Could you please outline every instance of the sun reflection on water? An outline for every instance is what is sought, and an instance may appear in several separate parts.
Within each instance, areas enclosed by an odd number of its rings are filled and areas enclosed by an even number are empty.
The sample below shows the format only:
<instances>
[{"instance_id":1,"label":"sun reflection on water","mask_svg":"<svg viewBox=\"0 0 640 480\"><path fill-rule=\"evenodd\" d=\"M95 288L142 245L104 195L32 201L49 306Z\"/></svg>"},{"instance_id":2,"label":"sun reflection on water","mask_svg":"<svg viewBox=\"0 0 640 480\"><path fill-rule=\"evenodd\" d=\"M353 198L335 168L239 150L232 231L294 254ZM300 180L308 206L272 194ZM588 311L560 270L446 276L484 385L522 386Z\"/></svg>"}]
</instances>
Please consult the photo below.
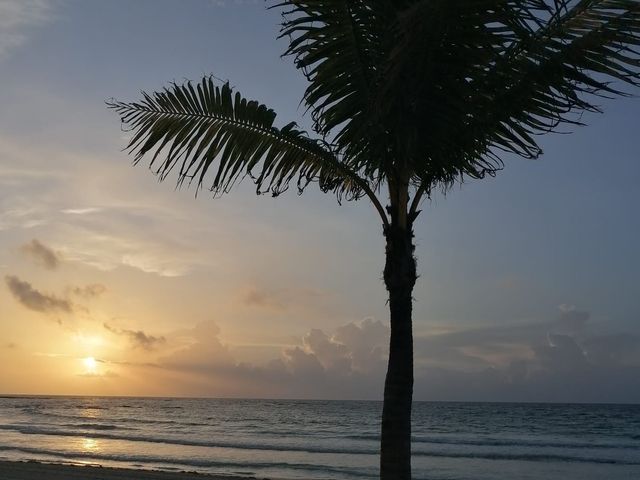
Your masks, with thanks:
<instances>
[{"instance_id":1,"label":"sun reflection on water","mask_svg":"<svg viewBox=\"0 0 640 480\"><path fill-rule=\"evenodd\" d=\"M97 419L102 416L102 413L100 409L96 407L90 405L86 405L86 406L81 407L80 412L79 412L82 417L89 419Z\"/></svg>"},{"instance_id":2,"label":"sun reflection on water","mask_svg":"<svg viewBox=\"0 0 640 480\"><path fill-rule=\"evenodd\" d=\"M98 441L94 439L88 438L83 438L81 447L84 452L94 453L100 451L100 446Z\"/></svg>"}]
</instances>

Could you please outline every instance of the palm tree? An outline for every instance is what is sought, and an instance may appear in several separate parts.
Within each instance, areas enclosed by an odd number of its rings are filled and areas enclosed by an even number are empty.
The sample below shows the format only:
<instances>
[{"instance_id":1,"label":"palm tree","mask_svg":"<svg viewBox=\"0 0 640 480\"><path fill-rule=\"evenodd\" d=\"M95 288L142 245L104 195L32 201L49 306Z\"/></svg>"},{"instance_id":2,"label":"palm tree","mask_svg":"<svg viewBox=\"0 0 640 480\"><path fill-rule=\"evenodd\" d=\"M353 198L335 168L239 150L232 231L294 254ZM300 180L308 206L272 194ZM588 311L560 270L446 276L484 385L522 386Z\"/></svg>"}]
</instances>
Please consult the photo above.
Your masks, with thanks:
<instances>
[{"instance_id":1,"label":"palm tree","mask_svg":"<svg viewBox=\"0 0 640 480\"><path fill-rule=\"evenodd\" d=\"M198 83L173 84L134 103L115 101L107 103L134 132L128 148L137 163L148 155L151 166L162 180L177 167L177 182L209 187L214 195L228 193L236 183L248 176L260 193L282 194L293 181L300 192L315 182L323 192L335 194L339 201L367 198L379 214L386 243L384 279L389 298L391 332L382 421L380 475L383 480L398 480L411 478L410 443L413 380L412 291L417 278L412 228L420 212L421 201L437 189L444 192L456 182L493 175L503 167L500 154L513 153L531 159L542 154L534 135L555 131L563 124L580 125L582 112L600 112L594 98L624 95L623 84L640 84L640 0L285 0L274 6L283 10L282 36L290 40L286 52L309 81L303 100L310 112L315 136L300 130L294 122L276 128L274 111L208 76Z\"/></svg>"}]
</instances>

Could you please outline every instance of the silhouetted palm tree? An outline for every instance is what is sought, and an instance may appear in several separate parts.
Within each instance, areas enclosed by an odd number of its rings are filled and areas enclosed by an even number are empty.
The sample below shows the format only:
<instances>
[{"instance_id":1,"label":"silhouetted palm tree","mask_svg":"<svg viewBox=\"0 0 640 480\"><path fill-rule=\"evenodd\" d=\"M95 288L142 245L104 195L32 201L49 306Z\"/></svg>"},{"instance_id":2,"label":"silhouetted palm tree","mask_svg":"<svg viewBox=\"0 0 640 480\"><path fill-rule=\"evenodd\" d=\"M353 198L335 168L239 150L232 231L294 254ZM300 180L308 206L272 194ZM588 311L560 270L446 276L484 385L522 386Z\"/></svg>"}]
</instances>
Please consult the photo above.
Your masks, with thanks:
<instances>
[{"instance_id":1,"label":"silhouetted palm tree","mask_svg":"<svg viewBox=\"0 0 640 480\"><path fill-rule=\"evenodd\" d=\"M288 1L275 5L283 10L282 36L290 39L287 51L310 83L303 97L312 117L315 137L298 129L295 123L274 127L275 113L264 105L247 99L209 77L196 84L173 85L163 91L147 95L138 103L109 102L135 133L128 147L138 163L147 153L161 179L177 168L178 182L210 187L214 194L224 194L247 175L257 186L257 191L279 195L293 182L300 191L313 183L342 200L368 199L379 213L386 242L384 280L389 296L391 334L381 434L381 479L392 480L410 479L410 422L413 382L412 317L412 291L416 280L413 229L422 199L468 178L480 179L502 169L501 152L515 153L526 158L537 158L541 152L533 135L553 131L561 124L580 125L580 113L600 111L593 101L597 96L623 95L622 84L639 84L640 0L346 0Z\"/></svg>"}]
</instances>

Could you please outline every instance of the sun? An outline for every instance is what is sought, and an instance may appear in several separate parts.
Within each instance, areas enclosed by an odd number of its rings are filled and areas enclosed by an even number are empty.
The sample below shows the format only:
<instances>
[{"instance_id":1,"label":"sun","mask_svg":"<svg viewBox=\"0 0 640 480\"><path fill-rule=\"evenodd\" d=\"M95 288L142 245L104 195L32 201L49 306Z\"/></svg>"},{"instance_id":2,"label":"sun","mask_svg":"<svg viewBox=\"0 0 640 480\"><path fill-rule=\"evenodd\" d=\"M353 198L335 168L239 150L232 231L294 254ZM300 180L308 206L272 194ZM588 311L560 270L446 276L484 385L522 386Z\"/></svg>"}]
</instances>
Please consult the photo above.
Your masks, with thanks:
<instances>
[{"instance_id":1,"label":"sun","mask_svg":"<svg viewBox=\"0 0 640 480\"><path fill-rule=\"evenodd\" d=\"M97 368L97 362L94 357L87 357L83 359L83 363L87 371L91 373L95 372Z\"/></svg>"}]
</instances>

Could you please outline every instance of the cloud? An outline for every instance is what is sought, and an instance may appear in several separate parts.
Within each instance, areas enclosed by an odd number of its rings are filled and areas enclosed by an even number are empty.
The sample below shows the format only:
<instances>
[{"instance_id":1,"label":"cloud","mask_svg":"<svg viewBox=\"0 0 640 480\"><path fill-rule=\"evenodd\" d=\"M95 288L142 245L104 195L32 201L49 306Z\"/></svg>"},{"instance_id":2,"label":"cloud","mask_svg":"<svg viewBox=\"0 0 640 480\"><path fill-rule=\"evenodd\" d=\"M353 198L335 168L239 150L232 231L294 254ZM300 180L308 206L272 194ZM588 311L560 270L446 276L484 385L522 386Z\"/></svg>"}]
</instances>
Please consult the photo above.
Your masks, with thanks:
<instances>
[{"instance_id":1,"label":"cloud","mask_svg":"<svg viewBox=\"0 0 640 480\"><path fill-rule=\"evenodd\" d=\"M567 333L577 333L585 329L590 318L590 314L587 312L578 310L575 306L560 305L559 309L561 313L560 316L555 323L555 330Z\"/></svg>"},{"instance_id":2,"label":"cloud","mask_svg":"<svg viewBox=\"0 0 640 480\"><path fill-rule=\"evenodd\" d=\"M28 30L33 27L42 25L46 23L52 18L51 11L51 6L49 0L2 0L0 3L0 60L6 57L11 50L23 44L28 38Z\"/></svg>"},{"instance_id":3,"label":"cloud","mask_svg":"<svg viewBox=\"0 0 640 480\"><path fill-rule=\"evenodd\" d=\"M242 297L242 301L245 305L253 307L269 308L270 309L281 310L285 309L285 303L274 294L254 287L251 287Z\"/></svg>"},{"instance_id":4,"label":"cloud","mask_svg":"<svg viewBox=\"0 0 640 480\"><path fill-rule=\"evenodd\" d=\"M32 259L41 266L49 270L53 270L57 269L60 263L60 258L56 252L36 239L32 239L31 242L25 244L20 247L20 249L24 255Z\"/></svg>"},{"instance_id":5,"label":"cloud","mask_svg":"<svg viewBox=\"0 0 640 480\"><path fill-rule=\"evenodd\" d=\"M622 365L640 365L640 336L629 334L616 333L589 337L584 339L582 346L586 357L589 362L596 364L613 366Z\"/></svg>"},{"instance_id":6,"label":"cloud","mask_svg":"<svg viewBox=\"0 0 640 480\"><path fill-rule=\"evenodd\" d=\"M314 366L316 365L320 368L329 371L344 371L351 370L352 366L352 361L349 350L345 345L335 341L333 338L320 329L313 329L303 337L303 348L297 347L284 351L285 356L293 367L294 371L298 368L296 364L300 359L303 364L311 362Z\"/></svg>"},{"instance_id":7,"label":"cloud","mask_svg":"<svg viewBox=\"0 0 640 480\"><path fill-rule=\"evenodd\" d=\"M241 291L240 296L240 300L245 306L252 307L261 308L278 311L282 311L295 306L308 304L311 300L323 297L327 295L325 292L319 290L306 288L294 288L274 290L255 286L252 286Z\"/></svg>"},{"instance_id":8,"label":"cloud","mask_svg":"<svg viewBox=\"0 0 640 480\"><path fill-rule=\"evenodd\" d=\"M235 361L228 346L222 343L219 337L220 329L213 321L197 324L193 329L174 334L175 341L181 344L178 349L170 355L162 359L160 363L167 367L198 372L207 372L224 365L234 365Z\"/></svg>"},{"instance_id":9,"label":"cloud","mask_svg":"<svg viewBox=\"0 0 640 480\"><path fill-rule=\"evenodd\" d=\"M381 322L370 319L366 319L360 322L351 322L338 328L332 333L327 333L319 329L313 329L302 337L302 346L284 350L285 362L293 371L298 369L297 361L309 362L307 356L312 357L327 372L337 373L342 376L357 373L365 373L378 372L384 367L389 335L389 328Z\"/></svg>"},{"instance_id":10,"label":"cloud","mask_svg":"<svg viewBox=\"0 0 640 480\"><path fill-rule=\"evenodd\" d=\"M101 284L91 284L81 287L72 287L71 292L75 295L82 297L82 298L89 299L97 297L103 294L107 291L107 287Z\"/></svg>"},{"instance_id":11,"label":"cloud","mask_svg":"<svg viewBox=\"0 0 640 480\"><path fill-rule=\"evenodd\" d=\"M7 275L4 279L9 290L15 299L25 307L31 310L44 313L55 313L59 312L66 313L72 313L74 309L73 305L69 300L59 298L53 295L45 294L37 290L28 282L24 281L13 275Z\"/></svg>"},{"instance_id":12,"label":"cloud","mask_svg":"<svg viewBox=\"0 0 640 480\"><path fill-rule=\"evenodd\" d=\"M66 214L73 215L86 215L88 214L101 212L103 210L102 208L92 207L89 207L85 208L78 208L62 209L61 212Z\"/></svg>"},{"instance_id":13,"label":"cloud","mask_svg":"<svg viewBox=\"0 0 640 480\"><path fill-rule=\"evenodd\" d=\"M548 344L533 347L535 355L533 359L541 369L551 371L573 371L583 368L587 363L586 354L575 338L569 335L557 334L548 334Z\"/></svg>"},{"instance_id":14,"label":"cloud","mask_svg":"<svg viewBox=\"0 0 640 480\"><path fill-rule=\"evenodd\" d=\"M191 375L191 384L184 387L190 394L199 395L269 396L294 398L375 398L381 393L384 370L384 349L376 332L388 328L379 322L367 320L345 325L342 329L342 338L338 335L341 329L328 333L318 329L312 329L300 339L300 344L282 349L281 356L260 365L248 364L235 357L232 349L220 339L220 330L214 322L198 324L194 329L174 333L168 339L168 344L183 343L181 347L158 361L158 366L165 370L178 370L184 374ZM360 332L365 340L355 343L358 347L352 350L354 344L345 332ZM374 360L368 365L359 365L364 357ZM338 342L338 338L345 340L347 344Z\"/></svg>"},{"instance_id":15,"label":"cloud","mask_svg":"<svg viewBox=\"0 0 640 480\"><path fill-rule=\"evenodd\" d=\"M153 350L166 342L166 338L162 336L156 336L150 335L141 330L119 329L108 324L104 323L103 325L105 329L116 335L128 337L127 338L135 348L140 348L146 350Z\"/></svg>"},{"instance_id":16,"label":"cloud","mask_svg":"<svg viewBox=\"0 0 640 480\"><path fill-rule=\"evenodd\" d=\"M212 217L209 203L204 201L193 203L192 192L171 193L150 183L148 187L140 188L140 179L125 169L114 168L111 157L97 153L26 142L0 134L0 157L8 159L6 165L0 164L0 189L4 193L0 203L0 231L21 237L23 233L18 230L44 224L48 241L54 244L67 263L80 263L90 267L119 274L131 269L165 277L177 277L212 269L238 277L233 284L238 284L246 265L255 266L257 257L264 258L269 262L276 261L264 255L274 251L268 245L283 233L269 222L261 221L251 226L252 235L246 235L246 223L232 224L231 218L248 218L250 212L235 202L218 209ZM259 237L272 239L258 246L251 239L256 231ZM247 255L228 255L234 249L248 251ZM59 99L51 100L53 110L61 106ZM96 176L96 168L102 173Z\"/></svg>"},{"instance_id":17,"label":"cloud","mask_svg":"<svg viewBox=\"0 0 640 480\"><path fill-rule=\"evenodd\" d=\"M415 340L416 372L415 390L416 398L436 400L575 402L619 402L640 401L640 385L634 378L640 376L640 337L632 334L594 334L600 326L591 324L590 313L561 305L559 317L551 321L460 330L436 335L418 336Z\"/></svg>"},{"instance_id":18,"label":"cloud","mask_svg":"<svg viewBox=\"0 0 640 480\"><path fill-rule=\"evenodd\" d=\"M365 371L378 368L381 362L386 365L386 352L388 348L389 336L389 327L381 322L373 319L365 319L361 322L351 322L338 328L333 335L333 340L338 343L345 345L349 352L353 367L358 370Z\"/></svg>"},{"instance_id":19,"label":"cloud","mask_svg":"<svg viewBox=\"0 0 640 480\"><path fill-rule=\"evenodd\" d=\"M27 144L0 134L0 157L9 159L4 166L0 161L0 189L4 193L0 203L0 231L12 231L46 225L47 237L57 245L66 262L80 263L104 271L110 271L123 267L168 277L183 276L195 270L219 265L226 258L216 252L228 251L224 246L213 247L204 239L211 238L216 225L201 221L206 211L204 204L185 215L185 209L176 206L172 196L163 196L162 189L153 189L153 193L139 191L137 182L127 173L111 168L109 159L96 154L88 157L86 152ZM99 181L94 175L96 167L102 171ZM28 196L24 192L38 192ZM59 167L53 170L51 164L55 164Z\"/></svg>"},{"instance_id":20,"label":"cloud","mask_svg":"<svg viewBox=\"0 0 640 480\"><path fill-rule=\"evenodd\" d=\"M54 358L79 358L74 355L67 353L44 352L34 352L34 355L39 357Z\"/></svg>"},{"instance_id":21,"label":"cloud","mask_svg":"<svg viewBox=\"0 0 640 480\"><path fill-rule=\"evenodd\" d=\"M78 377L90 378L94 378L98 379L103 378L116 378L120 376L116 373L110 370L107 370L103 372L88 372L77 374Z\"/></svg>"},{"instance_id":22,"label":"cloud","mask_svg":"<svg viewBox=\"0 0 640 480\"><path fill-rule=\"evenodd\" d=\"M109 271L124 266L165 277L176 277L183 276L204 263L197 252L178 242L174 242L168 239L162 240L165 233L156 236L156 239L146 239L135 235L142 235L141 222L154 223L153 213L148 212L149 218L139 218L137 226L126 225L130 222L134 220L124 213L112 212L110 218L103 218L97 223L86 219L83 223L79 220L65 227L66 247L64 252L66 259L79 262L104 271ZM92 217L85 215L79 218Z\"/></svg>"},{"instance_id":23,"label":"cloud","mask_svg":"<svg viewBox=\"0 0 640 480\"><path fill-rule=\"evenodd\" d=\"M415 399L422 400L599 402L640 401L640 337L627 334L594 334L598 326L592 324L589 313L571 309L561 311L554 320L465 329L415 337ZM161 356L154 357L153 363L115 362L131 368L148 368L149 375L169 381L184 394L200 396L221 396L297 398L381 399L383 391L388 347L389 326L371 318L330 329L313 328L276 354L262 362L245 362L242 357L246 350L238 349L224 341L219 327L213 322L200 323L193 328L167 333Z\"/></svg>"},{"instance_id":24,"label":"cloud","mask_svg":"<svg viewBox=\"0 0 640 480\"><path fill-rule=\"evenodd\" d=\"M11 208L7 208L0 212L0 231L16 228L28 229L45 224L48 222L41 217L42 213L42 209L24 206L16 206Z\"/></svg>"},{"instance_id":25,"label":"cloud","mask_svg":"<svg viewBox=\"0 0 640 480\"><path fill-rule=\"evenodd\" d=\"M549 345L549 339L557 335L565 335L574 336L584 334L590 318L590 313L562 305L559 309L560 313L558 317L549 321L519 323L515 322L507 325L460 329L431 335L419 335L414 338L416 357L420 363L435 367L477 370L483 368L500 366L504 367L514 360L531 359L535 354L534 349L543 349Z\"/></svg>"},{"instance_id":26,"label":"cloud","mask_svg":"<svg viewBox=\"0 0 640 480\"><path fill-rule=\"evenodd\" d=\"M13 342L10 342L5 344L5 348L10 349L15 349L17 348L17 344Z\"/></svg>"},{"instance_id":27,"label":"cloud","mask_svg":"<svg viewBox=\"0 0 640 480\"><path fill-rule=\"evenodd\" d=\"M288 349L283 352L285 362L283 365L296 377L302 377L308 379L310 385L313 385L314 381L321 377L325 377L326 371L316 355L312 353L310 353L299 347Z\"/></svg>"}]
</instances>

